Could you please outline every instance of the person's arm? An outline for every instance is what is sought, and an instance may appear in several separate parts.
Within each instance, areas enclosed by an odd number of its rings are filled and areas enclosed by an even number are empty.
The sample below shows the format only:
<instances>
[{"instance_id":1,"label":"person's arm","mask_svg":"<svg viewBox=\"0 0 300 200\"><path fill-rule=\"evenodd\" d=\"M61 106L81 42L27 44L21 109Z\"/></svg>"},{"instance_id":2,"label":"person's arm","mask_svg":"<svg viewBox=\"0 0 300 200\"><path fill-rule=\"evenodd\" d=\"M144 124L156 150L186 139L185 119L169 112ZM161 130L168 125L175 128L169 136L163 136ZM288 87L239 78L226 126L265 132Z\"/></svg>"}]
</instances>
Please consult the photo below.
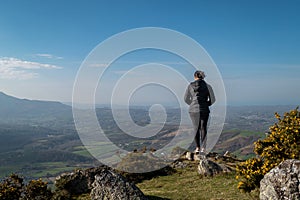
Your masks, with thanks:
<instances>
[{"instance_id":1,"label":"person's arm","mask_svg":"<svg viewBox=\"0 0 300 200\"><path fill-rule=\"evenodd\" d=\"M189 85L186 90L184 97L184 101L189 105L190 105L192 101L192 97L190 91L190 85Z\"/></svg>"},{"instance_id":2,"label":"person's arm","mask_svg":"<svg viewBox=\"0 0 300 200\"><path fill-rule=\"evenodd\" d=\"M216 100L213 89L212 88L208 83L207 85L209 92L210 105L214 104Z\"/></svg>"}]
</instances>

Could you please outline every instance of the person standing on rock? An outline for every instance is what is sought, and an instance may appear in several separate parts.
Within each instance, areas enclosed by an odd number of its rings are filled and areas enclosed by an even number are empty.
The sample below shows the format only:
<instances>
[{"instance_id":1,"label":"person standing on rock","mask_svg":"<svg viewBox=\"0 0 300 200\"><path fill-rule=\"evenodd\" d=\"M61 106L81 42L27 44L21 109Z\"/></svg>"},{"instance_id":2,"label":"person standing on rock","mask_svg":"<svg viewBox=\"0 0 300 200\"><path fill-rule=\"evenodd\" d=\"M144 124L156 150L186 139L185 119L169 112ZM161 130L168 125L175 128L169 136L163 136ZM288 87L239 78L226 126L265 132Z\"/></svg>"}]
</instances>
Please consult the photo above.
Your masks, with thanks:
<instances>
[{"instance_id":1,"label":"person standing on rock","mask_svg":"<svg viewBox=\"0 0 300 200\"><path fill-rule=\"evenodd\" d=\"M204 71L196 71L194 74L195 81L191 82L188 86L185 93L184 100L189 106L189 113L193 126L195 134L195 138L196 148L195 153L206 154L207 129L207 125L210 111L209 108L215 101L214 93L212 87L204 81L205 75Z\"/></svg>"}]
</instances>

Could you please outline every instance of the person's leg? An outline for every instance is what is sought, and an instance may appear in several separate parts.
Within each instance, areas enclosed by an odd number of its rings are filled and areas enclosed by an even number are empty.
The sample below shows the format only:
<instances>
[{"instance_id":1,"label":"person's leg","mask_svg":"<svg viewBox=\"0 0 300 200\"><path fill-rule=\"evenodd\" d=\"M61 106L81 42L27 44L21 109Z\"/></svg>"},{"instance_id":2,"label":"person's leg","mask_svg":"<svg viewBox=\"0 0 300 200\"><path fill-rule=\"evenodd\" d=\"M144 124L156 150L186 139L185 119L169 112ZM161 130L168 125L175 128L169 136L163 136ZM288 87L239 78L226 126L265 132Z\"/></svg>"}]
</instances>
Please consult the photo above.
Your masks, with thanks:
<instances>
[{"instance_id":1,"label":"person's leg","mask_svg":"<svg viewBox=\"0 0 300 200\"><path fill-rule=\"evenodd\" d=\"M207 125L209 117L209 113L201 113L200 116L200 136L201 152L202 150L204 151L206 150L207 134Z\"/></svg>"},{"instance_id":2,"label":"person's leg","mask_svg":"<svg viewBox=\"0 0 300 200\"><path fill-rule=\"evenodd\" d=\"M196 150L198 150L199 152L200 148L200 129L199 124L200 114L195 112L196 113L190 112L189 115L190 113L190 117L192 122L195 135L195 138L194 138L196 146Z\"/></svg>"}]
</instances>

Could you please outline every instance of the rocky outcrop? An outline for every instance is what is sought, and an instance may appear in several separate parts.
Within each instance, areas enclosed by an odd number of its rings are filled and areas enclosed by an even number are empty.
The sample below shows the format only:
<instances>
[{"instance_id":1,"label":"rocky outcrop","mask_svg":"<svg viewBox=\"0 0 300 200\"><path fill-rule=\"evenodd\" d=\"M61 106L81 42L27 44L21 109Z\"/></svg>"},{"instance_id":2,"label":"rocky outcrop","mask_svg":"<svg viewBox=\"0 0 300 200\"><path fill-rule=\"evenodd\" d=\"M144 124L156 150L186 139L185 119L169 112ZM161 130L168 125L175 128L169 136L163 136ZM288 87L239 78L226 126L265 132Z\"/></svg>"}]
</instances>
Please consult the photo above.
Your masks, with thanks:
<instances>
[{"instance_id":1,"label":"rocky outcrop","mask_svg":"<svg viewBox=\"0 0 300 200\"><path fill-rule=\"evenodd\" d=\"M291 159L293 160L288 160L284 161L264 176L260 183L260 200L268 200L270 199L275 200L286 200L284 199L293 200L300 200L300 160Z\"/></svg>"},{"instance_id":2,"label":"rocky outcrop","mask_svg":"<svg viewBox=\"0 0 300 200\"><path fill-rule=\"evenodd\" d=\"M94 200L100 200L121 199L127 200L125 199L141 200L146 199L143 193L132 183L128 181L121 175L112 169L103 165L98 167L84 170L76 170L70 173L65 173L57 177L55 181L55 184L57 192L61 191L66 192L70 195L76 195L90 193L91 199Z\"/></svg>"},{"instance_id":3,"label":"rocky outcrop","mask_svg":"<svg viewBox=\"0 0 300 200\"><path fill-rule=\"evenodd\" d=\"M226 173L231 171L231 169L227 167L216 163L204 157L200 157L200 159L198 167L198 172L200 175L207 176L213 176L220 173Z\"/></svg>"},{"instance_id":4,"label":"rocky outcrop","mask_svg":"<svg viewBox=\"0 0 300 200\"><path fill-rule=\"evenodd\" d=\"M57 177L56 176L55 185L58 190L65 190L69 192L70 194L74 195L86 193L90 192L92 188L92 183L93 183L95 179L95 175L101 173L104 169L108 169L108 167L103 165L98 167L84 170L75 170L74 172L68 173L64 173Z\"/></svg>"},{"instance_id":5,"label":"rocky outcrop","mask_svg":"<svg viewBox=\"0 0 300 200\"><path fill-rule=\"evenodd\" d=\"M226 151L224 155L219 155L221 154L214 152L210 152L205 155L205 156L198 154L193 153L195 152L191 152L187 151L185 154L185 159L192 161L195 160L201 160L201 157L203 157L207 158L211 160L220 161L228 163L232 163L244 161L244 160L239 159L234 155L228 151Z\"/></svg>"},{"instance_id":6,"label":"rocky outcrop","mask_svg":"<svg viewBox=\"0 0 300 200\"><path fill-rule=\"evenodd\" d=\"M104 169L103 168L102 172L96 175L94 183L92 184L93 188L90 195L92 200L145 200L146 198L142 192L133 184L127 181L120 175L110 170Z\"/></svg>"},{"instance_id":7,"label":"rocky outcrop","mask_svg":"<svg viewBox=\"0 0 300 200\"><path fill-rule=\"evenodd\" d=\"M226 173L231 172L235 170L236 162L242 161L238 159L228 152L227 151L226 155L221 155L217 153L213 152L206 154L198 153L196 154L193 152L186 151L184 158L190 161L199 161L198 169L198 173L201 175L206 176L213 176L220 173Z\"/></svg>"}]
</instances>

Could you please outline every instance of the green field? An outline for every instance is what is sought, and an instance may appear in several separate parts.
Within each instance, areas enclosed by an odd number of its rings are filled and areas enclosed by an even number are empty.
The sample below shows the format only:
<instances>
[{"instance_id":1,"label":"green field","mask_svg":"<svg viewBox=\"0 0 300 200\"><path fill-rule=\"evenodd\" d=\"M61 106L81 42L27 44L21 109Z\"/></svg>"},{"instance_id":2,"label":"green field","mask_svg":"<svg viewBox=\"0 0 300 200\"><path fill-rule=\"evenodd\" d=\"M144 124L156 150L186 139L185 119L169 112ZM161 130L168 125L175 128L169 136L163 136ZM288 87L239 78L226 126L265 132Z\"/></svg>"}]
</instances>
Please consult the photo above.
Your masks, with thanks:
<instances>
[{"instance_id":1,"label":"green field","mask_svg":"<svg viewBox=\"0 0 300 200\"><path fill-rule=\"evenodd\" d=\"M36 166L41 168L41 170L36 170L32 175L32 177L37 178L44 177L55 176L63 172L67 172L71 171L75 168L74 166L70 166L66 163L62 162L45 162L44 163L40 163L36 164L38 165Z\"/></svg>"},{"instance_id":2,"label":"green field","mask_svg":"<svg viewBox=\"0 0 300 200\"><path fill-rule=\"evenodd\" d=\"M21 166L17 165L6 165L4 166L0 166L0 177L5 177L9 175L10 174L15 173L15 172L20 170Z\"/></svg>"},{"instance_id":3,"label":"green field","mask_svg":"<svg viewBox=\"0 0 300 200\"><path fill-rule=\"evenodd\" d=\"M3 177L9 176L10 174L15 173L19 174L27 178L35 178L33 179L44 177L49 177L56 176L63 172L66 172L71 171L77 167L75 166L70 166L66 163L62 162L45 162L43 163L37 163L24 165L24 164L17 165L1 166L0 169L0 176Z\"/></svg>"}]
</instances>

